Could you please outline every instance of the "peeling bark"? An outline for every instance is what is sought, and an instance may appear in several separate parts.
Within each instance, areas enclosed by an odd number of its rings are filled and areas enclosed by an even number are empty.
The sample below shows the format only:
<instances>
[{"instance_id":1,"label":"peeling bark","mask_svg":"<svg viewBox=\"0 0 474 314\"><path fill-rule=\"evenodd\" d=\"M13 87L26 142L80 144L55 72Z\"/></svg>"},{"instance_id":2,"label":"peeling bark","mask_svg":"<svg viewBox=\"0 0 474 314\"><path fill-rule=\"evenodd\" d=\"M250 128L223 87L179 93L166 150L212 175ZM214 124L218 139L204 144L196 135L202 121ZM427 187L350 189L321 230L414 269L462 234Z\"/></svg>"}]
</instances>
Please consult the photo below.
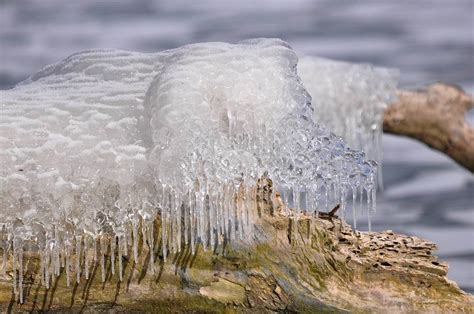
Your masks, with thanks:
<instances>
[{"instance_id":1,"label":"peeling bark","mask_svg":"<svg viewBox=\"0 0 474 314\"><path fill-rule=\"evenodd\" d=\"M411 91L398 91L399 99L384 111L383 131L390 134L403 135L416 139L437 150L443 152L469 171L474 172L474 129L465 119L465 114L469 109L474 107L474 98L458 87L441 83L436 83L421 90Z\"/></svg>"}]
</instances>

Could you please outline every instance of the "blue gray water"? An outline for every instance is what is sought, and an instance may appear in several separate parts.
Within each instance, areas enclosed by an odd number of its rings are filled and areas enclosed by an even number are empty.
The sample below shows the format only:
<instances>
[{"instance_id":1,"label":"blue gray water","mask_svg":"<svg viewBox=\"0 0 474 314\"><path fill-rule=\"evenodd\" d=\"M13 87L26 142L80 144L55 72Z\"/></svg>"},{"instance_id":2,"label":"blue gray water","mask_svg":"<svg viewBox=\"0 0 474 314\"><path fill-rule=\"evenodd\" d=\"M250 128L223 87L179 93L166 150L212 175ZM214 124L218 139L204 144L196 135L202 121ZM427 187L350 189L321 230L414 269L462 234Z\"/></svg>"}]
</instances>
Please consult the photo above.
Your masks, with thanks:
<instances>
[{"instance_id":1,"label":"blue gray water","mask_svg":"<svg viewBox=\"0 0 474 314\"><path fill-rule=\"evenodd\" d=\"M470 92L474 93L474 0L406 1L370 1L248 0L223 1L217 0L186 1L182 0L127 0L105 1L84 0L78 1L48 0L0 0L0 89L10 88L30 74L77 51L95 48L110 48L150 52L177 47L188 43L204 41L223 41L232 42L251 37L279 37L289 42L297 52L356 62L369 62L380 66L400 68L401 72L401 86L415 88L440 80L458 84ZM444 156L413 140L391 136L384 136L384 167L385 191L378 196L378 210L372 227L376 230L391 229L395 231L419 236L436 242L439 246L438 256L450 263L449 277L466 290L474 293L474 176Z\"/></svg>"}]
</instances>

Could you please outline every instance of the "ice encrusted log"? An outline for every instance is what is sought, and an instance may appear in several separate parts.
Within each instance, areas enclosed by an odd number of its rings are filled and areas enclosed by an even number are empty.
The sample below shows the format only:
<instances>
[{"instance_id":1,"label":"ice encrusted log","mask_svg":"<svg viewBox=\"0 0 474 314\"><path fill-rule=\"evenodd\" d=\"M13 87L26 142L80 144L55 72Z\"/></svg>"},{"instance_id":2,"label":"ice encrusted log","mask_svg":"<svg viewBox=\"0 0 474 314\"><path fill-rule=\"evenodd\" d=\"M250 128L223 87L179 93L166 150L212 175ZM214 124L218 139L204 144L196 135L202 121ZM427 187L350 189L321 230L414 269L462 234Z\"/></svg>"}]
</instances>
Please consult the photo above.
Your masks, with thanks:
<instances>
[{"instance_id":1,"label":"ice encrusted log","mask_svg":"<svg viewBox=\"0 0 474 314\"><path fill-rule=\"evenodd\" d=\"M296 72L298 58L286 43L275 39L253 39L234 44L218 43L195 44L155 54L146 54L118 51L93 51L76 54L57 64L47 67L13 89L1 92L0 148L0 215L2 246L16 260L14 273L22 281L22 252L41 252L41 268L46 287L65 264L75 271L75 282L80 283L90 275L90 265L105 254L109 254L112 273L120 279L123 275L122 257L136 251L140 234L152 251L157 242L153 240L153 221L160 216L163 241L160 246L164 261L168 254L175 254L190 246L193 253L198 245L214 249L232 241L249 241L252 236L257 178L263 175L271 177L287 202L291 201L298 212L315 212L320 204L342 203L341 212L345 213L347 195L366 195L369 216L374 209L376 165L359 151L349 148L341 138L330 133L313 121L313 105ZM155 256L149 255L151 265ZM20 300L21 292L15 291Z\"/></svg>"}]
</instances>

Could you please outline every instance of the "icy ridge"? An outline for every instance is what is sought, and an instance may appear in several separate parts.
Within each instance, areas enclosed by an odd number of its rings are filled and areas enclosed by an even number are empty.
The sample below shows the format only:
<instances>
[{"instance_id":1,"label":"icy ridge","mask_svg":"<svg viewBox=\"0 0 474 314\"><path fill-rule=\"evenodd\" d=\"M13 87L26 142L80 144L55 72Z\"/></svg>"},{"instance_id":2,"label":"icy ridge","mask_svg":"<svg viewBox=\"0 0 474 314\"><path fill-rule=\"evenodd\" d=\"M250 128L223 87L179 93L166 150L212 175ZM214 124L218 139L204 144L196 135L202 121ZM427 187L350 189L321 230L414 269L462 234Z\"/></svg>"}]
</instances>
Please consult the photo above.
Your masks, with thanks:
<instances>
[{"instance_id":1,"label":"icy ridge","mask_svg":"<svg viewBox=\"0 0 474 314\"><path fill-rule=\"evenodd\" d=\"M195 44L156 54L146 54L118 51L93 51L77 54L36 74L12 90L1 92L0 148L0 201L1 243L5 258L10 252L13 257L15 292L22 303L22 255L25 250L40 251L43 282L48 288L52 277L65 268L68 285L73 270L77 282L89 276L89 270L93 263L100 262L104 281L105 257L110 258L112 272L122 277L122 256L129 255L137 259L139 234L153 252L156 241L161 241L162 258L190 246L193 252L197 246L214 247L226 240L246 241L251 239L258 177L269 176L297 212L313 212L341 202L343 215L348 207L346 200L351 194L353 216L356 208L370 212L374 210L376 163L366 159L363 152L350 149L341 138L327 131L314 122L311 99L296 73L297 57L286 43L273 39L252 39L235 44L217 43ZM155 218L161 217L160 237L154 238ZM362 194L366 195L366 205L356 205L356 198L362 199ZM153 272L153 253L150 267Z\"/></svg>"},{"instance_id":2,"label":"icy ridge","mask_svg":"<svg viewBox=\"0 0 474 314\"><path fill-rule=\"evenodd\" d=\"M365 152L368 158L376 161L381 168L382 152L381 145L383 114L386 107L395 100L399 71L395 69L375 67L369 64L361 64L344 62L309 56L301 57L298 66L298 73L308 91L313 98L314 116L315 121L343 138L350 147ZM382 184L381 170L379 173L379 184Z\"/></svg>"}]
</instances>

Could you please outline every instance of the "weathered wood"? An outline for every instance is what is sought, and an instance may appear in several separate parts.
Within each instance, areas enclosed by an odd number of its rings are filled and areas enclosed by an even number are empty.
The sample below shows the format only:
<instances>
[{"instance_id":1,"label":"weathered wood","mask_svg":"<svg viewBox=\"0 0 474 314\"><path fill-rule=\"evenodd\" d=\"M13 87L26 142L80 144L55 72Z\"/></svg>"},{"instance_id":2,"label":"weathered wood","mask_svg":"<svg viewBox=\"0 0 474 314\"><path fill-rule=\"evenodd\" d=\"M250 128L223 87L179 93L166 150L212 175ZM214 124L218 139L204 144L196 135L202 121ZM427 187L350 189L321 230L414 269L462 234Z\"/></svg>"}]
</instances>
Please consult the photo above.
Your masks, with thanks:
<instances>
[{"instance_id":1,"label":"weathered wood","mask_svg":"<svg viewBox=\"0 0 474 314\"><path fill-rule=\"evenodd\" d=\"M474 128L465 120L465 114L469 109L474 107L474 98L464 92L461 88L443 83L436 83L421 90L411 91L398 91L399 99L385 110L382 130L386 133L407 136L418 140L433 148L442 152L470 171L474 173Z\"/></svg>"},{"instance_id":2,"label":"weathered wood","mask_svg":"<svg viewBox=\"0 0 474 314\"><path fill-rule=\"evenodd\" d=\"M12 290L13 275L10 260L6 272L0 275L0 311L76 311L87 312L110 311L183 312L188 311L211 312L270 312L281 311L316 312L345 310L357 312L473 312L474 299L446 277L448 266L432 255L437 245L422 239L398 234L391 231L366 233L353 230L335 215L337 208L331 213L322 213L317 217L301 215L297 216L285 207L279 195L272 196L271 180L263 177L259 182L257 211L260 217L255 225L251 241L225 241L223 246L205 252L200 245L194 255L188 247L164 261L161 255L160 222L158 217L155 227L155 252L150 252L145 242L140 239L139 263L135 263L129 255L123 258L124 270L123 281L119 281L117 273L112 275L109 256L106 267L106 281L102 283L98 261L92 265L89 279L82 278L78 285L72 278L72 287L66 287L65 270L53 280L49 290L41 285L38 255L26 252L24 260L24 304L19 304ZM474 137L472 128L464 120L465 111L473 107L473 99L454 86L435 84L422 91L402 91L398 102L385 111L384 132L413 137L445 153L469 170L474 171ZM150 264L151 253L155 257L153 268ZM76 277L71 268L71 278Z\"/></svg>"},{"instance_id":3,"label":"weathered wood","mask_svg":"<svg viewBox=\"0 0 474 314\"><path fill-rule=\"evenodd\" d=\"M37 255L26 253L24 263L24 304L18 304L12 292L12 275L11 270L0 276L0 311L83 311L88 312L111 311L183 312L188 311L211 312L237 312L261 313L279 311L316 312L343 310L359 312L440 312L449 311L470 312L474 307L474 299L460 290L457 285L446 278L448 266L432 255L437 245L419 238L397 234L390 231L369 233L355 231L338 218L334 217L330 220L305 215L288 217L262 215L254 227L254 233L251 241L243 242L233 241L213 250L204 251L201 245L193 255L188 247L164 261L160 255L160 245L155 248L155 252L149 252L147 244L142 243L138 263L134 263L132 258L124 257L124 279L120 283L117 273L111 274L109 260L106 266L107 271L106 282L102 284L98 262L94 264L89 279L82 278L80 285L72 281L71 287L66 287L65 273L63 268L60 276L54 279L49 290L41 286ZM151 254L155 255L154 272L149 263ZM155 233L157 243L161 243L160 232Z\"/></svg>"}]
</instances>

